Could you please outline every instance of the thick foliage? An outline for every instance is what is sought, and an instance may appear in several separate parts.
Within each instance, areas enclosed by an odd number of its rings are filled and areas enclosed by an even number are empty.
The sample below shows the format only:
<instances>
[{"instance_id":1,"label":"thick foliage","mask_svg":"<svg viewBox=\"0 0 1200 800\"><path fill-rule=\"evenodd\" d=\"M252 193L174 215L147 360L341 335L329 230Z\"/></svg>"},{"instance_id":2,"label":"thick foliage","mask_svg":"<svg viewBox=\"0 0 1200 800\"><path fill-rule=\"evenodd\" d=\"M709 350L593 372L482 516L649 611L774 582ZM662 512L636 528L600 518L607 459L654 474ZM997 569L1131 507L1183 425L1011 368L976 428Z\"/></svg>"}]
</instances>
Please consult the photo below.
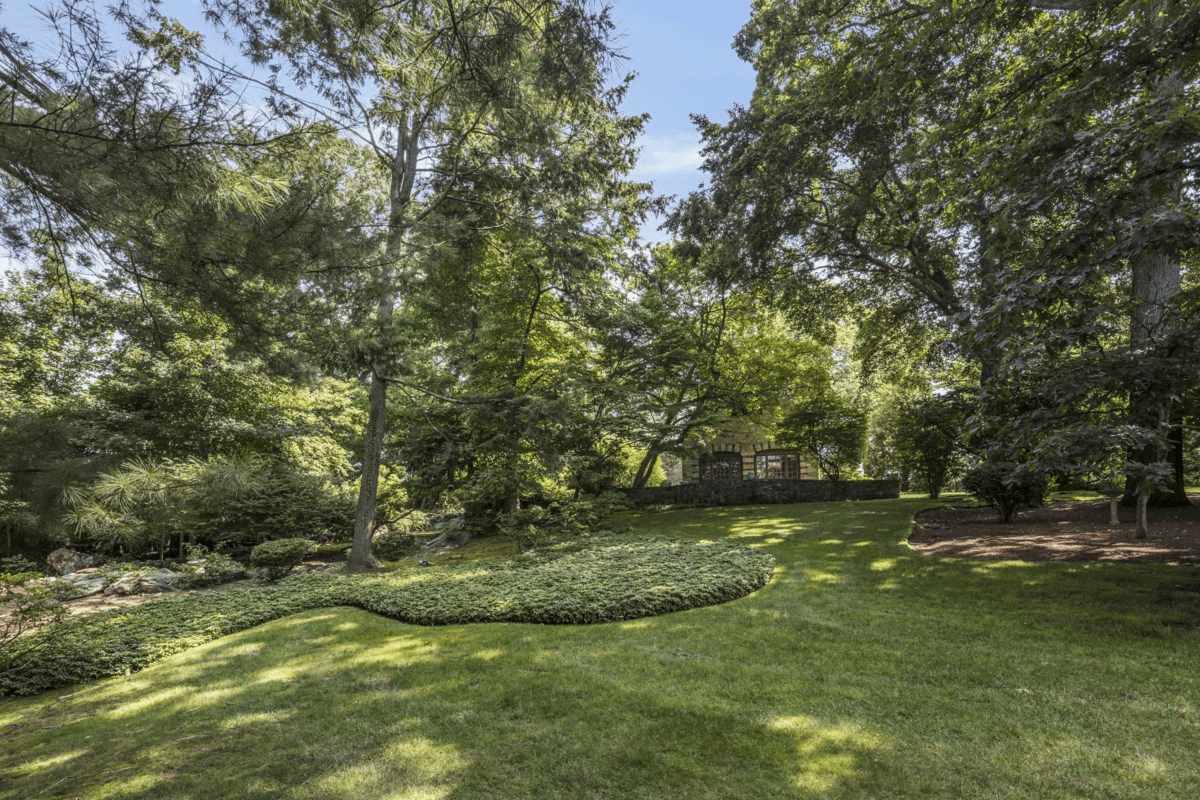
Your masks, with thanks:
<instances>
[{"instance_id":1,"label":"thick foliage","mask_svg":"<svg viewBox=\"0 0 1200 800\"><path fill-rule=\"evenodd\" d=\"M247 545L282 538L348 538L353 522L353 500L347 492L327 479L259 459L207 459L131 461L99 476L89 489L71 495L69 519L102 550L120 546L135 552L162 548L185 537L204 546Z\"/></svg>"},{"instance_id":2,"label":"thick foliage","mask_svg":"<svg viewBox=\"0 0 1200 800\"><path fill-rule=\"evenodd\" d=\"M399 560L415 550L418 545L418 538L409 532L389 531L378 534L372 539L372 553L376 558L386 561L392 561Z\"/></svg>"},{"instance_id":3,"label":"thick foliage","mask_svg":"<svg viewBox=\"0 0 1200 800\"><path fill-rule=\"evenodd\" d=\"M299 537L317 540L335 540L348 539L353 528L353 496L343 487L335 485L325 478L307 473L284 469L271 471L263 476L262 481L246 492L225 498L219 515L213 514L200 521L206 540L216 544L236 544L247 545L273 539Z\"/></svg>"},{"instance_id":4,"label":"thick foliage","mask_svg":"<svg viewBox=\"0 0 1200 800\"><path fill-rule=\"evenodd\" d=\"M290 538L270 541L259 544L251 551L250 562L255 567L267 569L271 580L279 580L286 576L313 548L313 544L310 540L299 538Z\"/></svg>"},{"instance_id":5,"label":"thick foliage","mask_svg":"<svg viewBox=\"0 0 1200 800\"><path fill-rule=\"evenodd\" d=\"M294 576L273 586L168 599L93 616L70 619L56 627L52 635L37 632L20 638L0 662L0 695L22 695L142 668L167 656L223 636L308 609L346 605L355 606L405 622L428 625L492 622L583 624L640 618L735 600L763 586L771 577L775 561L770 554L726 542L677 540L655 537L609 536L569 542L559 548L488 564L405 571L360 577L315 573Z\"/></svg>"},{"instance_id":6,"label":"thick foliage","mask_svg":"<svg viewBox=\"0 0 1200 800\"><path fill-rule=\"evenodd\" d=\"M387 561L395 561L414 551L420 542L413 533L425 529L429 522L428 516L420 510L408 510L401 516L376 533L372 539L372 554L378 558Z\"/></svg>"},{"instance_id":7,"label":"thick foliage","mask_svg":"<svg viewBox=\"0 0 1200 800\"><path fill-rule=\"evenodd\" d=\"M226 554L210 551L201 545L187 547L188 559L186 563L176 565L175 570L186 576L185 586L190 589L201 588L222 584L246 575L246 567Z\"/></svg>"},{"instance_id":8,"label":"thick foliage","mask_svg":"<svg viewBox=\"0 0 1200 800\"><path fill-rule=\"evenodd\" d=\"M615 512L629 509L629 503L625 496L617 493L606 493L593 498L572 501L552 502L545 506L535 506L502 515L497 519L497 528L516 537L519 551L531 550L563 536L578 536L601 531L602 522Z\"/></svg>"},{"instance_id":9,"label":"thick foliage","mask_svg":"<svg viewBox=\"0 0 1200 800\"><path fill-rule=\"evenodd\" d=\"M928 397L909 401L902 407L898 423L892 434L898 455L933 499L937 499L947 482L957 471L962 460L962 441L965 424L965 408L954 397Z\"/></svg>"},{"instance_id":10,"label":"thick foliage","mask_svg":"<svg viewBox=\"0 0 1200 800\"><path fill-rule=\"evenodd\" d=\"M861 461L866 440L867 428L866 414L844 398L831 391L817 394L799 401L780 425L779 434L781 442L796 446L815 459L823 476L831 480L840 480L843 470L851 470Z\"/></svg>"},{"instance_id":11,"label":"thick foliage","mask_svg":"<svg viewBox=\"0 0 1200 800\"><path fill-rule=\"evenodd\" d=\"M67 613L54 586L29 584L41 576L38 572L21 568L29 565L16 563L25 559L17 558L0 560L0 609L3 613L3 618L0 622L0 648L5 648L13 643L22 633L44 625L50 625L60 622ZM4 659L3 650L0 650L0 659Z\"/></svg>"},{"instance_id":12,"label":"thick foliage","mask_svg":"<svg viewBox=\"0 0 1200 800\"><path fill-rule=\"evenodd\" d=\"M999 510L1002 524L1010 522L1019 508L1040 506L1044 500L1048 489L1045 475L1039 472L1030 473L1017 469L1018 465L1007 463L993 463L972 470L964 477L963 485L984 503Z\"/></svg>"}]
</instances>

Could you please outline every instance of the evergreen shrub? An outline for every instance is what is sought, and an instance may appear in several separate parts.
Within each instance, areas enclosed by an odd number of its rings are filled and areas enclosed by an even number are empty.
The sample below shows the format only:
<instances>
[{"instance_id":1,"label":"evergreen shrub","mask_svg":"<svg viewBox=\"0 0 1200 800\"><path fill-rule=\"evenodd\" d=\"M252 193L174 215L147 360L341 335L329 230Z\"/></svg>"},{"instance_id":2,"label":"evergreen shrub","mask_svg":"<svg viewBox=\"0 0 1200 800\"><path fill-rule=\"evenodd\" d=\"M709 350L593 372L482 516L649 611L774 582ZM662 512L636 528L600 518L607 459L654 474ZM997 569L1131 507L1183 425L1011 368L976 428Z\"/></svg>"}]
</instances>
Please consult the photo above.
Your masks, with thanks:
<instances>
[{"instance_id":1,"label":"evergreen shrub","mask_svg":"<svg viewBox=\"0 0 1200 800\"><path fill-rule=\"evenodd\" d=\"M497 528L517 539L519 552L531 550L564 536L580 536L603 531L602 523L612 514L631 507L627 497L618 493L605 493L594 498L566 501L556 501L544 506L534 506L501 515L497 519Z\"/></svg>"},{"instance_id":2,"label":"evergreen shrub","mask_svg":"<svg viewBox=\"0 0 1200 800\"><path fill-rule=\"evenodd\" d=\"M389 530L375 536L372 540L371 551L374 556L384 561L394 561L403 558L416 550L418 543L418 538L410 533L396 532Z\"/></svg>"},{"instance_id":3,"label":"evergreen shrub","mask_svg":"<svg viewBox=\"0 0 1200 800\"><path fill-rule=\"evenodd\" d=\"M381 560L394 561L403 558L415 550L420 540L412 533L425 529L429 522L428 516L420 510L410 510L403 513L387 525L386 529L375 534L372 540L372 554Z\"/></svg>"},{"instance_id":4,"label":"evergreen shrub","mask_svg":"<svg viewBox=\"0 0 1200 800\"><path fill-rule=\"evenodd\" d=\"M211 546L252 545L268 540L301 537L316 541L348 539L353 530L354 500L351 493L319 476L283 469L271 470L251 491L222 497L216 513L199 516L191 533L199 533L201 541Z\"/></svg>"},{"instance_id":5,"label":"evergreen shrub","mask_svg":"<svg viewBox=\"0 0 1200 800\"><path fill-rule=\"evenodd\" d=\"M252 550L250 560L251 566L268 569L269 580L277 581L288 575L295 566L299 564L314 547L314 543L308 539L290 538L288 539L279 539L261 543Z\"/></svg>"},{"instance_id":6,"label":"evergreen shrub","mask_svg":"<svg viewBox=\"0 0 1200 800\"><path fill-rule=\"evenodd\" d=\"M210 551L202 545L192 545L187 548L188 562L176 565L174 570L185 576L185 587L191 589L219 585L245 576L245 566L226 554Z\"/></svg>"}]
</instances>

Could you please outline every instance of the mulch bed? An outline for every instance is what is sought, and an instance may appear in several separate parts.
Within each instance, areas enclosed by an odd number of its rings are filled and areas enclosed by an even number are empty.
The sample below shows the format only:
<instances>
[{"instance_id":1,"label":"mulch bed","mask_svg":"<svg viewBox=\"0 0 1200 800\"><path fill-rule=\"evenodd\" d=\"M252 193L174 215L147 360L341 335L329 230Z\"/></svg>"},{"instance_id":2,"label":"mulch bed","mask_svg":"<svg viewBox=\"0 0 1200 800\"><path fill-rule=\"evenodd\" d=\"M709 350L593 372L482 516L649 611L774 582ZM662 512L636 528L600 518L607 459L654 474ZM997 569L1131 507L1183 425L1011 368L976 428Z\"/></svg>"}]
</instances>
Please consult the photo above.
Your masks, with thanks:
<instances>
[{"instance_id":1,"label":"mulch bed","mask_svg":"<svg viewBox=\"0 0 1200 800\"><path fill-rule=\"evenodd\" d=\"M949 507L919 512L909 542L915 551L928 555L992 560L1059 561L1115 561L1200 566L1200 495L1191 495L1194 506L1182 508L1150 508L1149 513L1149 540L1135 540L1134 508L1120 508L1120 525L1111 526L1108 500L1060 502L1020 512L1011 524L1001 524L996 509Z\"/></svg>"}]
</instances>

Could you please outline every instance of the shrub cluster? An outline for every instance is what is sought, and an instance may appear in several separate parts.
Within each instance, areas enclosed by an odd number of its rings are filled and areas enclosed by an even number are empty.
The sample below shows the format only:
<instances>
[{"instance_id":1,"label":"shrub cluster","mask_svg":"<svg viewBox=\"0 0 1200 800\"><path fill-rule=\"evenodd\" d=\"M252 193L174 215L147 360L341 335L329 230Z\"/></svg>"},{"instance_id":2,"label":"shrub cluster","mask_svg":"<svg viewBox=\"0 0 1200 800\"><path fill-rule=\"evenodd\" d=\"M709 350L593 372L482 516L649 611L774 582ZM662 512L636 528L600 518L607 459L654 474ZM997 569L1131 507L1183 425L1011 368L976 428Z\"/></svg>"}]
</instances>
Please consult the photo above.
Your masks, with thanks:
<instances>
[{"instance_id":1,"label":"shrub cluster","mask_svg":"<svg viewBox=\"0 0 1200 800\"><path fill-rule=\"evenodd\" d=\"M66 608L62 604L57 586L31 583L41 577L40 573L29 567L36 565L21 556L0 560L0 612L4 612L0 624L0 659L7 652L4 648L13 643L24 631L59 622L66 616Z\"/></svg>"},{"instance_id":2,"label":"shrub cluster","mask_svg":"<svg viewBox=\"0 0 1200 800\"><path fill-rule=\"evenodd\" d=\"M428 515L419 510L409 510L389 524L385 530L376 534L372 540L372 552L377 558L388 561L398 560L412 553L418 547L418 539L412 533L424 529L429 523Z\"/></svg>"},{"instance_id":3,"label":"shrub cluster","mask_svg":"<svg viewBox=\"0 0 1200 800\"><path fill-rule=\"evenodd\" d=\"M175 565L174 570L185 576L185 586L190 589L210 587L232 581L245 576L246 567L227 554L210 551L202 545L192 545L187 548L188 558L187 563Z\"/></svg>"},{"instance_id":4,"label":"shrub cluster","mask_svg":"<svg viewBox=\"0 0 1200 800\"><path fill-rule=\"evenodd\" d=\"M306 555L314 549L314 543L308 539L290 538L264 542L254 547L250 556L250 564L255 567L267 569L269 580L277 581L288 575L295 566L301 563Z\"/></svg>"},{"instance_id":5,"label":"shrub cluster","mask_svg":"<svg viewBox=\"0 0 1200 800\"><path fill-rule=\"evenodd\" d=\"M371 550L374 556L385 561L394 561L403 558L416 550L418 543L417 537L410 533L397 532L389 531L377 534L372 540Z\"/></svg>"},{"instance_id":6,"label":"shrub cluster","mask_svg":"<svg viewBox=\"0 0 1200 800\"><path fill-rule=\"evenodd\" d=\"M31 578L41 577L43 569L35 562L21 555L0 558L0 579L8 583L19 583Z\"/></svg>"},{"instance_id":7,"label":"shrub cluster","mask_svg":"<svg viewBox=\"0 0 1200 800\"><path fill-rule=\"evenodd\" d=\"M268 471L250 491L210 499L203 507L214 507L213 513L193 512L194 519L187 532L212 546L252 545L268 540L293 537L300 537L315 540L345 540L353 530L354 506L353 494L344 487L332 485L322 477L285 469Z\"/></svg>"},{"instance_id":8,"label":"shrub cluster","mask_svg":"<svg viewBox=\"0 0 1200 800\"><path fill-rule=\"evenodd\" d=\"M1048 489L1046 476L1039 472L1021 471L1015 463L991 463L967 472L963 480L964 488L975 495L980 501L999 510L1002 524L1010 522L1019 508L1038 508L1044 502Z\"/></svg>"},{"instance_id":9,"label":"shrub cluster","mask_svg":"<svg viewBox=\"0 0 1200 800\"><path fill-rule=\"evenodd\" d=\"M597 623L646 617L733 600L760 588L770 579L775 561L768 553L727 542L681 540L653 537L596 536L502 561L352 577L327 573L298 574L273 585L205 595L177 596L96 615L67 619L50 632L36 631L21 637L0 655L0 695L21 695L143 668L157 660L213 639L309 609L350 604L407 623L430 625L498 621L567 624Z\"/></svg>"},{"instance_id":10,"label":"shrub cluster","mask_svg":"<svg viewBox=\"0 0 1200 800\"><path fill-rule=\"evenodd\" d=\"M533 506L500 516L497 520L497 527L503 532L516 537L519 552L524 552L538 548L565 536L577 536L601 532L604 520L617 511L629 509L630 505L626 496L614 493L606 493L594 498L570 501L556 501L544 506Z\"/></svg>"}]
</instances>

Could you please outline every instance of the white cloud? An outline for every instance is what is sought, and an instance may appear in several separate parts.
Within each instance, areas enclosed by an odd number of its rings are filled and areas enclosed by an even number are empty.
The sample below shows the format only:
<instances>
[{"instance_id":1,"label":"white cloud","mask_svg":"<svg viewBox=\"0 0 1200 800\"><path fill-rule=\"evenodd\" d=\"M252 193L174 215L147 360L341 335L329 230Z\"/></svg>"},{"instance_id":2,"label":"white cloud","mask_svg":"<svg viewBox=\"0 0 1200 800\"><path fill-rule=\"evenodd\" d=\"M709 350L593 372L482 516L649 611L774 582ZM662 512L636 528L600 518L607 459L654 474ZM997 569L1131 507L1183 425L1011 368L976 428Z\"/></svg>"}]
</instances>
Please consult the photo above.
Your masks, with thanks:
<instances>
[{"instance_id":1,"label":"white cloud","mask_svg":"<svg viewBox=\"0 0 1200 800\"><path fill-rule=\"evenodd\" d=\"M703 160L699 150L699 144L690 135L675 135L670 137L645 136L642 140L642 147L635 174L648 175L658 175L682 172L699 171Z\"/></svg>"}]
</instances>

